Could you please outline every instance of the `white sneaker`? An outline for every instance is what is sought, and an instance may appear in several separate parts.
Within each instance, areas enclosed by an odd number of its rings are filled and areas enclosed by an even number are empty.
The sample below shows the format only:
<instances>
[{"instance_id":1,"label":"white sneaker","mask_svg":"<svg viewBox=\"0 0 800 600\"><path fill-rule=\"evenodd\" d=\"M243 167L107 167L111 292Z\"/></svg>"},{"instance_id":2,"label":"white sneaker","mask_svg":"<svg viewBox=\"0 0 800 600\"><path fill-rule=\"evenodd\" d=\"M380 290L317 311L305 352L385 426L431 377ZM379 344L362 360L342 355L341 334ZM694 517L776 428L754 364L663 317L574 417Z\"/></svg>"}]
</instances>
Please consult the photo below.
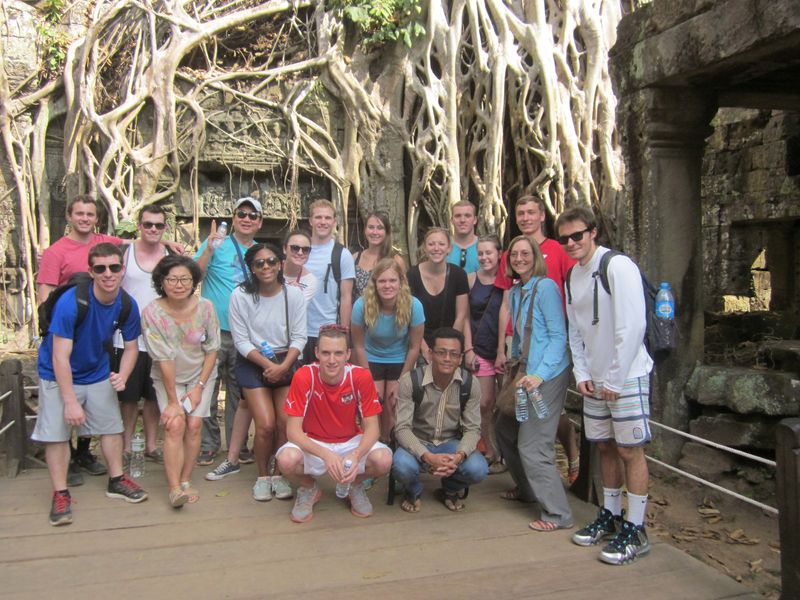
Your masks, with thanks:
<instances>
[{"instance_id":1,"label":"white sneaker","mask_svg":"<svg viewBox=\"0 0 800 600\"><path fill-rule=\"evenodd\" d=\"M282 476L272 476L271 479L272 490L276 499L288 499L292 498L294 494L290 484L286 478Z\"/></svg>"},{"instance_id":2,"label":"white sneaker","mask_svg":"<svg viewBox=\"0 0 800 600\"><path fill-rule=\"evenodd\" d=\"M253 498L258 501L265 502L272 499L272 488L269 476L262 478L257 478L257 479L253 487Z\"/></svg>"}]
</instances>

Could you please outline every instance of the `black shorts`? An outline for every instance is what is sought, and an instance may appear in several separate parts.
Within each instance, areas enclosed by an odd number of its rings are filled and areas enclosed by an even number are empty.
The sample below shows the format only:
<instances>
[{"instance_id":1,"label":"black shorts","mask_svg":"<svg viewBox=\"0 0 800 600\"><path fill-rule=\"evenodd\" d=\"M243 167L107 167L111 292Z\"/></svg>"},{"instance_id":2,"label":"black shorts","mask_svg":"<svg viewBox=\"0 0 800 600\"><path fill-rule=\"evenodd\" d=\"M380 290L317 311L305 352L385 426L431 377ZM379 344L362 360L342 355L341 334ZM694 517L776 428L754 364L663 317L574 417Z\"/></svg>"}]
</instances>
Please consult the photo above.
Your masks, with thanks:
<instances>
[{"instance_id":1,"label":"black shorts","mask_svg":"<svg viewBox=\"0 0 800 600\"><path fill-rule=\"evenodd\" d=\"M262 375L264 370L259 366L238 354L234 369L234 373L237 383L241 388L246 389L264 388L274 390L290 386L292 376L298 367L297 363L290 369L282 380L277 382L270 382L265 380Z\"/></svg>"},{"instance_id":2,"label":"black shorts","mask_svg":"<svg viewBox=\"0 0 800 600\"><path fill-rule=\"evenodd\" d=\"M381 363L369 362L369 368L374 381L391 381L398 380L401 374L404 363Z\"/></svg>"},{"instance_id":3,"label":"black shorts","mask_svg":"<svg viewBox=\"0 0 800 600\"><path fill-rule=\"evenodd\" d=\"M156 401L156 395L151 376L151 371L153 367L152 361L148 353L140 350L134 367L126 383L125 389L117 394L120 402L137 402L141 398L151 401ZM115 347L112 363L112 370L118 372L123 350Z\"/></svg>"}]
</instances>

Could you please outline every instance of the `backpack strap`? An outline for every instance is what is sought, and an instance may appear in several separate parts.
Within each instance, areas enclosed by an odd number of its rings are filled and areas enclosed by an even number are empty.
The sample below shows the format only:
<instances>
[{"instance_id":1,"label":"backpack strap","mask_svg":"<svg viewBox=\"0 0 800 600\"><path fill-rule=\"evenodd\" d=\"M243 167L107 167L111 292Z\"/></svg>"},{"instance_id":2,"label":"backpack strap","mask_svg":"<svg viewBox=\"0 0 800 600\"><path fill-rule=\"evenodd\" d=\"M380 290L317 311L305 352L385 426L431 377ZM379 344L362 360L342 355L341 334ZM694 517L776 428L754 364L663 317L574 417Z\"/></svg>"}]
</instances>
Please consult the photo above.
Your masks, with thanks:
<instances>
[{"instance_id":1,"label":"backpack strap","mask_svg":"<svg viewBox=\"0 0 800 600\"><path fill-rule=\"evenodd\" d=\"M337 324L339 320L340 298L341 266L341 258L343 253L344 247L340 242L334 241L330 262L327 266L323 281L323 293L327 295L328 291L328 280L331 273L337 286L336 294L337 300Z\"/></svg>"},{"instance_id":2,"label":"backpack strap","mask_svg":"<svg viewBox=\"0 0 800 600\"><path fill-rule=\"evenodd\" d=\"M412 383L412 397L415 407L419 407L422 401L424 394L422 383L425 367L419 366L411 370L410 375ZM472 384L472 373L468 370L462 367L461 370L461 382L459 392L459 399L461 412L463 412L470 397Z\"/></svg>"},{"instance_id":3,"label":"backpack strap","mask_svg":"<svg viewBox=\"0 0 800 600\"><path fill-rule=\"evenodd\" d=\"M567 297L567 304L572 304L571 286L571 282L570 281L572 272L574 268L573 264L568 270L566 274L565 281L565 286Z\"/></svg>"},{"instance_id":4,"label":"backpack strap","mask_svg":"<svg viewBox=\"0 0 800 600\"><path fill-rule=\"evenodd\" d=\"M461 370L461 374L462 378L459 395L460 407L462 414L465 409L471 393L472 381L472 374L469 370L462 367Z\"/></svg>"},{"instance_id":5,"label":"backpack strap","mask_svg":"<svg viewBox=\"0 0 800 600\"><path fill-rule=\"evenodd\" d=\"M422 381L424 374L425 366L418 366L411 370L410 375L412 383L412 397L415 407L419 406L423 398L424 392L422 385Z\"/></svg>"},{"instance_id":6,"label":"backpack strap","mask_svg":"<svg viewBox=\"0 0 800 600\"><path fill-rule=\"evenodd\" d=\"M592 325L596 325L599 321L598 296L598 278L607 294L611 295L610 284L608 278L608 265L612 258L623 253L609 249L600 259L597 271L592 274L594 281L593 304L593 316Z\"/></svg>"},{"instance_id":7,"label":"backpack strap","mask_svg":"<svg viewBox=\"0 0 800 600\"><path fill-rule=\"evenodd\" d=\"M89 288L93 281L91 280L78 282L75 286L75 295L77 310L73 338L74 341L77 336L77 332L79 327L85 319L87 315L89 306Z\"/></svg>"}]
</instances>

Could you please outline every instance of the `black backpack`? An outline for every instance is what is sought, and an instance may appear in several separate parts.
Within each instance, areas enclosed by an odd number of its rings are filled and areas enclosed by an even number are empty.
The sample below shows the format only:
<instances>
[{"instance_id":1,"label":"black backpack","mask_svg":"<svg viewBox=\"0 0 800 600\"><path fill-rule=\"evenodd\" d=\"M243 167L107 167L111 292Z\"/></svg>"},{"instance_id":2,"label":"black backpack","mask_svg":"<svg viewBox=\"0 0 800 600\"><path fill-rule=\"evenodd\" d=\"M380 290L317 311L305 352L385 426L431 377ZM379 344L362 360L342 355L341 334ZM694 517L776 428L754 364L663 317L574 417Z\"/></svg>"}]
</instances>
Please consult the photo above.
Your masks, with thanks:
<instances>
[{"instance_id":1,"label":"black backpack","mask_svg":"<svg viewBox=\"0 0 800 600\"><path fill-rule=\"evenodd\" d=\"M339 314L340 302L341 263L341 258L343 253L344 247L340 242L334 241L330 262L327 266L323 283L323 293L327 295L328 287L328 278L331 273L337 286L337 323Z\"/></svg>"},{"instance_id":2,"label":"black backpack","mask_svg":"<svg viewBox=\"0 0 800 600\"><path fill-rule=\"evenodd\" d=\"M658 289L648 280L634 261L641 278L645 302L646 320L646 329L644 339L645 345L651 357L656 358L656 355L664 355L677 347L677 326L674 319L658 319L655 314L655 300ZM598 278L605 292L611 296L611 291L608 276L608 265L612 258L625 255L619 251L610 250L601 257L597 271L593 274L594 280L593 313L592 325L598 324L599 320L598 312L597 285ZM571 304L572 300L570 282L573 266L569 269L565 281L565 287L567 295L567 303Z\"/></svg>"},{"instance_id":3,"label":"black backpack","mask_svg":"<svg viewBox=\"0 0 800 600\"><path fill-rule=\"evenodd\" d=\"M425 368L424 364L413 369L410 373L412 384L412 397L415 407L419 406L423 398L424 392L422 385ZM461 367L461 373L462 379L459 394L460 407L462 414L470 397L472 383L472 373L468 370Z\"/></svg>"},{"instance_id":4,"label":"black backpack","mask_svg":"<svg viewBox=\"0 0 800 600\"><path fill-rule=\"evenodd\" d=\"M45 337L48 333L56 303L63 294L70 289L75 288L75 296L77 307L77 315L74 328L73 339L74 341L78 329L86 317L89 305L89 289L93 282L91 276L85 272L80 272L72 275L66 284L57 287L49 294L47 298L38 308L39 334L41 338ZM115 324L115 330L120 328L129 318L132 308L132 300L130 296L124 289L120 288L122 306L117 320ZM110 347L110 337L107 343Z\"/></svg>"}]
</instances>

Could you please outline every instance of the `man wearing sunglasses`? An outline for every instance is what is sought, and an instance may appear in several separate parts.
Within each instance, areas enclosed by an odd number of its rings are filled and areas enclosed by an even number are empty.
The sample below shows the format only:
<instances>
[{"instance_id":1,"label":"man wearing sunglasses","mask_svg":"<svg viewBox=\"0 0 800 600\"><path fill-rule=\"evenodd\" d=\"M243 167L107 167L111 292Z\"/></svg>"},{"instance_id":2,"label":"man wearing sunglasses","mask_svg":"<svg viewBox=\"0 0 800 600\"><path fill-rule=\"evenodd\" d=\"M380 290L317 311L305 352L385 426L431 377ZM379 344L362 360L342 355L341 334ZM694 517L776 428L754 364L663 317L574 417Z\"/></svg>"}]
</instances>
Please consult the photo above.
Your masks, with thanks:
<instances>
[{"instance_id":1,"label":"man wearing sunglasses","mask_svg":"<svg viewBox=\"0 0 800 600\"><path fill-rule=\"evenodd\" d=\"M151 204L142 207L137 220L138 238L124 247L124 265L122 287L137 302L140 312L158 296L152 284L152 273L158 262L169 253L161 241L166 231L166 212L160 205ZM138 357L125 389L118 394L124 429L123 434L124 456L129 456L132 439L139 413L139 400L143 399L142 412L143 428L145 439L145 458L155 462L163 462L162 454L157 444L157 437L160 414L151 377L152 362L141 335L138 339ZM121 333L117 332L114 338L114 367L119 368L124 345Z\"/></svg>"},{"instance_id":2,"label":"man wearing sunglasses","mask_svg":"<svg viewBox=\"0 0 800 600\"><path fill-rule=\"evenodd\" d=\"M237 200L233 205L232 233L228 235L218 232L217 222L213 221L209 237L201 245L194 258L205 274L201 289L201 296L211 301L215 308L220 323L221 335L221 346L218 353L218 377L211 403L211 415L203 420L200 454L196 463L201 466L210 466L221 447L221 437L217 417L218 394L220 385L224 382L226 395L225 408L225 422L226 442L230 441L234 417L239 403L240 391L234 373L237 352L234 345L228 318L229 301L233 290L247 277L248 270L244 262L244 254L254 243L254 238L261 229L263 209L261 203L255 198L247 196ZM253 462L252 455L245 447L240 454L239 463Z\"/></svg>"},{"instance_id":3,"label":"man wearing sunglasses","mask_svg":"<svg viewBox=\"0 0 800 600\"><path fill-rule=\"evenodd\" d=\"M44 251L39 261L39 270L37 276L37 303L42 304L56 287L66 284L73 275L85 271L90 250L99 243L111 243L118 246L127 243L124 239L95 232L98 221L98 204L96 198L86 195L74 196L67 204L66 217L69 227L68 233L59 239ZM82 470L92 475L102 475L106 473L106 467L98 461L90 451L90 438L79 437L70 468L69 479L72 486L83 484ZM175 253L183 254L184 250L180 243L164 241L162 243Z\"/></svg>"},{"instance_id":4,"label":"man wearing sunglasses","mask_svg":"<svg viewBox=\"0 0 800 600\"><path fill-rule=\"evenodd\" d=\"M414 514L420 510L423 486L419 479L421 468L441 479L441 499L449 511L460 512L466 507L463 502L469 486L481 482L488 475L488 465L482 454L476 450L480 435L480 383L460 367L464 350L464 334L452 328L441 328L434 331L430 365L405 374L400 378L396 409L397 419L395 431L398 447L393 458L392 474L404 487L405 495L400 509Z\"/></svg>"},{"instance_id":5,"label":"man wearing sunglasses","mask_svg":"<svg viewBox=\"0 0 800 600\"><path fill-rule=\"evenodd\" d=\"M106 495L135 503L145 500L148 494L123 472L122 455L122 421L116 392L123 391L136 361L138 337L141 333L139 312L134 299L126 321L119 323L122 308L121 287L123 260L121 249L110 243L101 243L91 249L88 256L89 273L91 278L86 316L77 326L78 306L75 286L64 292L55 303L48 330L39 352L39 412L32 439L45 445L45 454L53 489L50 523L55 526L72 523L71 498L67 485L67 473L70 460L69 442L73 427L78 428L79 434L100 436L100 444L110 475ZM118 372L111 372L107 344L117 328L121 331L124 347Z\"/></svg>"},{"instance_id":6,"label":"man wearing sunglasses","mask_svg":"<svg viewBox=\"0 0 800 600\"><path fill-rule=\"evenodd\" d=\"M651 437L649 426L649 376L653 363L645 347L646 313L641 277L638 267L627 256L619 255L608 262L609 295L597 281L600 258L610 250L597 244L597 228L594 214L587 208L575 207L562 212L556 223L559 241L576 264L568 276L570 293L567 307L569 338L578 390L583 396L583 410L586 439L598 446L603 481L604 503L596 519L572 535L573 542L582 546L592 546L613 537L598 555L601 561L616 565L627 564L650 551L650 546L643 522L647 503L649 475L644 450ZM622 483L627 487L627 513L623 520L621 503Z\"/></svg>"}]
</instances>

